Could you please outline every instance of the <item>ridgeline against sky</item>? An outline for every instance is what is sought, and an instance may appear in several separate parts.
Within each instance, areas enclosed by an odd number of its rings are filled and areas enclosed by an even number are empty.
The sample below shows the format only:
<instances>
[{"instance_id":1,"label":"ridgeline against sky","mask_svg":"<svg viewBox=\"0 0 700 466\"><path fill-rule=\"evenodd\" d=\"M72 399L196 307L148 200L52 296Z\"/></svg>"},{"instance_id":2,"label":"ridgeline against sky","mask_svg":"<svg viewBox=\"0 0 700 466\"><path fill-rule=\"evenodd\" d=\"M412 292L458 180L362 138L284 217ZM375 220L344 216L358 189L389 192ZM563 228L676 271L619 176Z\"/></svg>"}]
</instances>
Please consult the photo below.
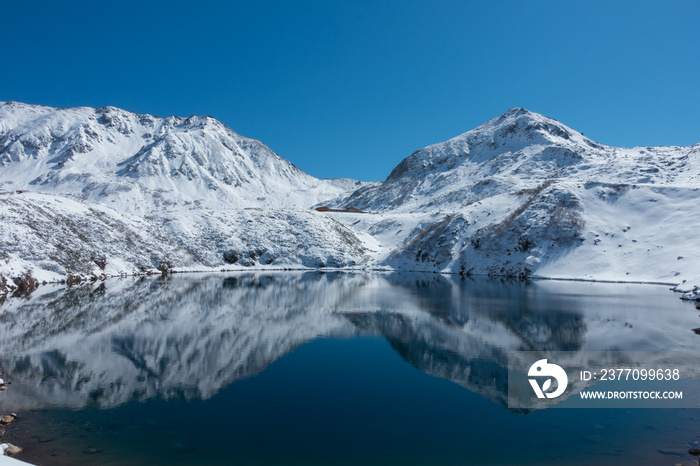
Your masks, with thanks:
<instances>
[{"instance_id":1,"label":"ridgeline against sky","mask_svg":"<svg viewBox=\"0 0 700 466\"><path fill-rule=\"evenodd\" d=\"M566 122L597 141L611 146L652 145L691 145L698 142L700 91L696 81L700 71L700 3L695 1L657 2L417 2L411 1L175 2L121 2L114 4L75 2L11 2L3 7L3 71L0 75L0 101L16 101L60 107L113 106L151 115L211 115L246 136L264 141L276 152L316 178L345 176L366 181L383 179L404 156L433 142L447 139L513 107L524 107Z\"/></svg>"}]
</instances>

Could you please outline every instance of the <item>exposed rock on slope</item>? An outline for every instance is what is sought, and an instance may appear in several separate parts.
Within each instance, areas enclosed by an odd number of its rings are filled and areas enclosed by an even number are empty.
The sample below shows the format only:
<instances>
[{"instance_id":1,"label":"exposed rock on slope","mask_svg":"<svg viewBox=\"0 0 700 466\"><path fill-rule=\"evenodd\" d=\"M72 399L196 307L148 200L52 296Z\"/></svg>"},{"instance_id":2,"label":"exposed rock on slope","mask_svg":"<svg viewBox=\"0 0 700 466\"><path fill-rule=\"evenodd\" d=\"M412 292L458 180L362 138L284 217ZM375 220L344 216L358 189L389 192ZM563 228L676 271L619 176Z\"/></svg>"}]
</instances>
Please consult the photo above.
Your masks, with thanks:
<instances>
[{"instance_id":1,"label":"exposed rock on slope","mask_svg":"<svg viewBox=\"0 0 700 466\"><path fill-rule=\"evenodd\" d=\"M363 184L348 179L320 180L306 174L256 140L242 137L211 117L161 118L133 113L110 107L60 109L9 102L0 104L0 188L0 214L4 220L0 228L0 274L6 286L31 274L41 280L57 280L71 275L92 276L139 273L174 268L204 268L259 265L264 266L340 267L365 263L364 246L351 229L308 208L320 199L336 196Z\"/></svg>"},{"instance_id":2,"label":"exposed rock on slope","mask_svg":"<svg viewBox=\"0 0 700 466\"><path fill-rule=\"evenodd\" d=\"M697 198L700 193L700 146L615 148L599 144L550 118L517 107L454 139L421 149L402 161L382 183L362 183L351 180L318 180L283 160L260 142L240 136L211 117L161 118L128 112L110 107L59 109L8 102L0 104L0 188L0 213L5 221L0 230L0 276L6 285L31 273L43 280L75 274L92 275L140 272L168 268L382 266L397 269L499 275L682 283L689 292L700 274L700 261L693 246L700 226ZM374 214L313 212L312 206L357 207Z\"/></svg>"},{"instance_id":3,"label":"exposed rock on slope","mask_svg":"<svg viewBox=\"0 0 700 466\"><path fill-rule=\"evenodd\" d=\"M453 139L421 149L402 161L383 182L365 186L330 204L339 207L353 206L378 212L377 216L364 217L353 226L373 234L382 247L375 260L392 268L516 276L535 276L677 283L698 276L700 262L693 247L700 225L697 197L700 193L700 147L615 148L601 145L552 119L517 108Z\"/></svg>"},{"instance_id":4,"label":"exposed rock on slope","mask_svg":"<svg viewBox=\"0 0 700 466\"><path fill-rule=\"evenodd\" d=\"M399 163L384 182L359 189L338 203L351 204L366 210L383 211L402 209L411 211L448 208L455 209L494 195L533 187L547 180L573 180L635 184L645 183L678 184L698 183L700 170L690 161L700 158L700 144L690 147L645 147L630 149L609 147L597 143L554 120L521 108L515 108L475 129L445 142L429 146L414 153Z\"/></svg>"},{"instance_id":5,"label":"exposed rock on slope","mask_svg":"<svg viewBox=\"0 0 700 466\"><path fill-rule=\"evenodd\" d=\"M29 190L70 196L86 201L108 204L122 211L144 213L154 210L204 208L216 209L249 206L276 208L304 208L334 192L339 194L345 190L334 181L316 179L278 156L259 141L241 136L211 117L192 116L188 118L175 117L161 118L129 112L112 107L58 109L12 102L0 103L0 186L10 190Z\"/></svg>"},{"instance_id":6,"label":"exposed rock on slope","mask_svg":"<svg viewBox=\"0 0 700 466\"><path fill-rule=\"evenodd\" d=\"M239 210L190 211L185 215L175 210L144 217L119 211L100 204L82 203L69 198L32 193L17 194L0 194L0 239L2 246L0 261L0 273L10 277L22 276L28 272L40 280L55 281L71 276L94 277L168 270L175 267L183 268L222 267L262 265L277 267L299 266L318 267L341 267L360 264L364 259L364 245L347 226L311 211L243 209Z\"/></svg>"}]
</instances>

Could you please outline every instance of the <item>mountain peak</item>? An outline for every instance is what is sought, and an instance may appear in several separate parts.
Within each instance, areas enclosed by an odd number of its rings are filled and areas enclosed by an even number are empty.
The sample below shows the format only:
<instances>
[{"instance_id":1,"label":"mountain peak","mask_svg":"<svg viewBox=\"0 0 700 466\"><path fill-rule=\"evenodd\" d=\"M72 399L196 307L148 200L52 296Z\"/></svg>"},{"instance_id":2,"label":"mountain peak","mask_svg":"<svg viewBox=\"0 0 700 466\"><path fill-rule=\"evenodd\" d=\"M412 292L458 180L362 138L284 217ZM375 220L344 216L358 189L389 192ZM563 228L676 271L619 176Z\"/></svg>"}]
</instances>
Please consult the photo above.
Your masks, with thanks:
<instances>
[{"instance_id":1,"label":"mountain peak","mask_svg":"<svg viewBox=\"0 0 700 466\"><path fill-rule=\"evenodd\" d=\"M531 114L533 113L524 108L520 107L513 107L500 116L502 117L501 118L509 116L517 116L527 114Z\"/></svg>"},{"instance_id":2,"label":"mountain peak","mask_svg":"<svg viewBox=\"0 0 700 466\"><path fill-rule=\"evenodd\" d=\"M242 136L210 116L192 115L186 118L175 116L165 118L132 112L111 106L61 109L12 102L0 103L0 184L6 189L40 191L46 193L66 195L119 207L127 211L147 211L163 209L189 209L193 207L223 208L233 205L241 207L291 207L312 205L319 200L344 192L344 187L330 183L325 183L301 171L290 162L281 158L261 142Z\"/></svg>"},{"instance_id":3,"label":"mountain peak","mask_svg":"<svg viewBox=\"0 0 700 466\"><path fill-rule=\"evenodd\" d=\"M448 171L468 161L478 164L491 163L498 158L511 158L515 155L541 151L547 147L565 150L572 154L585 152L589 147L601 147L586 138L580 133L549 117L516 106L501 115L488 121L480 126L447 141L429 146L415 152L399 164L386 179L391 180L406 176L414 177L420 174L435 171ZM569 162L573 163L579 160L578 156L569 158ZM497 170L504 169L510 164L506 164Z\"/></svg>"},{"instance_id":4,"label":"mountain peak","mask_svg":"<svg viewBox=\"0 0 700 466\"><path fill-rule=\"evenodd\" d=\"M520 107L514 107L501 115L458 137L467 139L471 145L484 141L490 144L496 139L518 142L528 145L533 144L540 144L563 143L562 139L582 143L587 141L582 134L570 128L556 120Z\"/></svg>"}]
</instances>

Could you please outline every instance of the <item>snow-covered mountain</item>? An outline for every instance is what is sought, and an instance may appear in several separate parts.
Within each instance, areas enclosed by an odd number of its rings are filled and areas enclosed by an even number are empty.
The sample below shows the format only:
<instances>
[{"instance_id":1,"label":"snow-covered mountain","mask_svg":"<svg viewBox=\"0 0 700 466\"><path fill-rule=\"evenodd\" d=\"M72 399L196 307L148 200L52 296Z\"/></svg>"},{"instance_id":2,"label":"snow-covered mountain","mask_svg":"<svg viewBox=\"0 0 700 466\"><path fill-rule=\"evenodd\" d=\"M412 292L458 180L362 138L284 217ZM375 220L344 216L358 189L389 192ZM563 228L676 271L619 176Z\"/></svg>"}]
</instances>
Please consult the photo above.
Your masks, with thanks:
<instances>
[{"instance_id":1,"label":"snow-covered mountain","mask_svg":"<svg viewBox=\"0 0 700 466\"><path fill-rule=\"evenodd\" d=\"M29 271L43 279L59 279L68 275L94 276L142 272L164 267L184 270L247 267L369 267L477 274L674 283L688 289L700 282L700 265L694 245L700 226L700 146L616 148L597 143L550 118L517 107L454 139L421 149L399 163L386 180L372 184L346 180L318 180L294 167L260 142L240 136L211 117L161 118L128 112L111 107L59 109L9 102L0 104L0 228L0 275L6 281ZM359 208L372 213L315 212L312 207Z\"/></svg>"},{"instance_id":2,"label":"snow-covered mountain","mask_svg":"<svg viewBox=\"0 0 700 466\"><path fill-rule=\"evenodd\" d=\"M28 190L45 193L66 195L85 201L109 205L121 211L146 214L155 210L218 209L249 207L284 209L305 207L334 193L342 193L348 185L347 180L319 180L305 173L273 152L261 142L241 136L213 118L196 116L161 118L129 112L112 107L59 109L11 102L0 103L0 186L6 190Z\"/></svg>"},{"instance_id":3,"label":"snow-covered mountain","mask_svg":"<svg viewBox=\"0 0 700 466\"><path fill-rule=\"evenodd\" d=\"M594 142L578 132L554 120L521 108L514 108L479 127L445 142L429 146L414 153L398 164L383 183L360 188L344 201L366 210L381 211L402 209L407 211L448 209L455 210L494 195L526 188L535 188L545 181L570 180L587 183L665 184L700 185L700 167L691 162L700 158L700 144L690 147L640 147L632 149L608 147Z\"/></svg>"},{"instance_id":4,"label":"snow-covered mountain","mask_svg":"<svg viewBox=\"0 0 700 466\"><path fill-rule=\"evenodd\" d=\"M42 280L57 280L69 275L94 276L138 273L165 267L192 268L232 267L257 265L322 267L360 264L366 261L363 244L348 227L309 208L321 199L336 196L363 185L351 179L319 180L305 173L260 142L241 136L211 117L163 118L133 113L111 107L60 109L9 102L0 104L0 210L1 218L0 276L13 279L29 271Z\"/></svg>"},{"instance_id":5,"label":"snow-covered mountain","mask_svg":"<svg viewBox=\"0 0 700 466\"><path fill-rule=\"evenodd\" d=\"M698 280L700 268L695 245L700 229L700 144L689 147L654 147L618 148L601 145L554 120L517 107L475 129L450 140L424 148L402 161L385 181L363 187L329 204L336 207L353 206L379 213L352 225L372 234L381 246L375 261L392 268L498 275L598 279L626 281L658 281L670 283Z\"/></svg>"}]
</instances>

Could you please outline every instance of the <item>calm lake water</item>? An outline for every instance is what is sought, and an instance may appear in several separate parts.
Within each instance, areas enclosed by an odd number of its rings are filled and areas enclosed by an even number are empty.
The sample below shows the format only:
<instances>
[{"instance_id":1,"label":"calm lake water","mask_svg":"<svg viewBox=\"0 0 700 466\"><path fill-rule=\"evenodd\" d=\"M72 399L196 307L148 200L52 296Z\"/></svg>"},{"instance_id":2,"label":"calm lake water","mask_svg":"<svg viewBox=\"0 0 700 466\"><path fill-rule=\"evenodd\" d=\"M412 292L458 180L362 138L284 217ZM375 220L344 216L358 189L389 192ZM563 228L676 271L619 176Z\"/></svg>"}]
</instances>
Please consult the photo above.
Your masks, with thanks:
<instances>
[{"instance_id":1,"label":"calm lake water","mask_svg":"<svg viewBox=\"0 0 700 466\"><path fill-rule=\"evenodd\" d=\"M17 411L24 416L8 427L4 440L26 448L19 458L42 465L252 465L293 464L316 465L387 465L694 464L687 450L700 442L700 409L548 409L521 411L507 409L507 351L699 350L700 337L690 330L700 326L699 311L663 286L544 281L532 282L474 279L428 274L281 273L197 274L118 280L67 289L42 287L29 299L7 301L0 309L0 372L13 383L0 397L0 412Z\"/></svg>"}]
</instances>

